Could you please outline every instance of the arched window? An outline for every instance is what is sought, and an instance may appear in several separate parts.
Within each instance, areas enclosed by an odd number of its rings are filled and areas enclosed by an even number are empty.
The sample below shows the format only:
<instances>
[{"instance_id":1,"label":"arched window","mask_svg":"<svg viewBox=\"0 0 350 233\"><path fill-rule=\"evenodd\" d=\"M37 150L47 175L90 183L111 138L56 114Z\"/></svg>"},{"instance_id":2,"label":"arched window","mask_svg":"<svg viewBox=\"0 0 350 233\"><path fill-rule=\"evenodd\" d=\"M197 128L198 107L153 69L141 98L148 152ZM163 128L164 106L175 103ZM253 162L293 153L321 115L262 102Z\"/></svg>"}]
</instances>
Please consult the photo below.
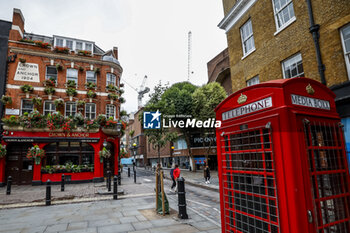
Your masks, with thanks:
<instances>
[{"instance_id":1,"label":"arched window","mask_svg":"<svg viewBox=\"0 0 350 233\"><path fill-rule=\"evenodd\" d=\"M44 161L44 166L49 165L65 165L69 163L76 165L94 165L94 148L87 143L77 142L54 142L56 143L51 143L45 146L44 148L46 155Z\"/></svg>"}]
</instances>

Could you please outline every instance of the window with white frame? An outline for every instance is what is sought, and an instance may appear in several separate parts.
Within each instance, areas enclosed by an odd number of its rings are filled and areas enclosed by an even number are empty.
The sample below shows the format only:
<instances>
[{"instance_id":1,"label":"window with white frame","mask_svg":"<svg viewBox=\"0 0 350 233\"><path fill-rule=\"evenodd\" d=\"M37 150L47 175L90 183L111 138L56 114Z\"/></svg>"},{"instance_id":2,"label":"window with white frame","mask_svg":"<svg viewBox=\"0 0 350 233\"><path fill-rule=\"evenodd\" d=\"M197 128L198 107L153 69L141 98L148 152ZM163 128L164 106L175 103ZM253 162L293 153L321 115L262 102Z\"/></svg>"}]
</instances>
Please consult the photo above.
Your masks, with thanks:
<instances>
[{"instance_id":1,"label":"window with white frame","mask_svg":"<svg viewBox=\"0 0 350 233\"><path fill-rule=\"evenodd\" d=\"M116 77L115 75L111 73L107 73L107 75L106 80L107 80L106 84L107 86L110 85L110 84L115 86L116 84Z\"/></svg>"},{"instance_id":2,"label":"window with white frame","mask_svg":"<svg viewBox=\"0 0 350 233\"><path fill-rule=\"evenodd\" d=\"M66 47L67 47L71 50L73 50L73 41L71 40L66 40Z\"/></svg>"},{"instance_id":3,"label":"window with white frame","mask_svg":"<svg viewBox=\"0 0 350 233\"><path fill-rule=\"evenodd\" d=\"M88 43L85 43L85 50L90 51L92 51L92 44Z\"/></svg>"},{"instance_id":4,"label":"window with white frame","mask_svg":"<svg viewBox=\"0 0 350 233\"><path fill-rule=\"evenodd\" d=\"M75 102L66 102L65 113L65 115L66 117L71 116L75 116L76 114L77 107Z\"/></svg>"},{"instance_id":5,"label":"window with white frame","mask_svg":"<svg viewBox=\"0 0 350 233\"><path fill-rule=\"evenodd\" d=\"M95 119L96 117L96 104L94 103L87 103L85 106L85 117L91 119Z\"/></svg>"},{"instance_id":6,"label":"window with white frame","mask_svg":"<svg viewBox=\"0 0 350 233\"><path fill-rule=\"evenodd\" d=\"M53 101L45 101L44 104L44 110L43 108L44 115L46 115L54 113L56 111L56 107Z\"/></svg>"},{"instance_id":7,"label":"window with white frame","mask_svg":"<svg viewBox=\"0 0 350 233\"><path fill-rule=\"evenodd\" d=\"M291 0L272 0L273 4L274 11L275 17L276 26L277 30L278 30L286 26L295 19L295 15L293 5L293 1Z\"/></svg>"},{"instance_id":8,"label":"window with white frame","mask_svg":"<svg viewBox=\"0 0 350 233\"><path fill-rule=\"evenodd\" d=\"M340 29L342 30L339 31L341 32L341 37L342 43L345 59L345 61L348 73L348 77L350 80L350 24L349 24Z\"/></svg>"},{"instance_id":9,"label":"window with white frame","mask_svg":"<svg viewBox=\"0 0 350 233\"><path fill-rule=\"evenodd\" d=\"M106 117L107 119L111 117L114 119L115 119L115 106L110 104L107 104L106 107Z\"/></svg>"},{"instance_id":10,"label":"window with white frame","mask_svg":"<svg viewBox=\"0 0 350 233\"><path fill-rule=\"evenodd\" d=\"M67 83L70 80L75 81L75 82L77 86L78 80L78 70L76 69L67 69Z\"/></svg>"},{"instance_id":11,"label":"window with white frame","mask_svg":"<svg viewBox=\"0 0 350 233\"><path fill-rule=\"evenodd\" d=\"M247 55L255 49L255 46L253 33L251 19L250 19L240 28L241 36L243 51L243 56L245 56Z\"/></svg>"},{"instance_id":12,"label":"window with white frame","mask_svg":"<svg viewBox=\"0 0 350 233\"><path fill-rule=\"evenodd\" d=\"M184 138L180 137L179 140L178 138L174 144L174 149L187 149L187 144Z\"/></svg>"},{"instance_id":13,"label":"window with white frame","mask_svg":"<svg viewBox=\"0 0 350 233\"><path fill-rule=\"evenodd\" d=\"M21 110L21 115L22 115L26 112L30 113L31 112L34 110L34 106L32 100L24 99L22 99Z\"/></svg>"},{"instance_id":14,"label":"window with white frame","mask_svg":"<svg viewBox=\"0 0 350 233\"><path fill-rule=\"evenodd\" d=\"M86 74L86 80L87 84L88 82L95 83L97 82L96 75L94 71L87 71Z\"/></svg>"},{"instance_id":15,"label":"window with white frame","mask_svg":"<svg viewBox=\"0 0 350 233\"><path fill-rule=\"evenodd\" d=\"M48 79L52 78L56 80L57 82L57 68L54 66L47 66L46 69L46 74L45 78Z\"/></svg>"},{"instance_id":16,"label":"window with white frame","mask_svg":"<svg viewBox=\"0 0 350 233\"><path fill-rule=\"evenodd\" d=\"M76 50L83 50L83 43L81 42L76 42Z\"/></svg>"},{"instance_id":17,"label":"window with white frame","mask_svg":"<svg viewBox=\"0 0 350 233\"><path fill-rule=\"evenodd\" d=\"M63 39L56 38L56 46L63 47Z\"/></svg>"},{"instance_id":18,"label":"window with white frame","mask_svg":"<svg viewBox=\"0 0 350 233\"><path fill-rule=\"evenodd\" d=\"M283 77L286 79L287 78L304 77L304 72L303 67L301 54L299 53L295 55L294 55L291 57L282 62Z\"/></svg>"},{"instance_id":19,"label":"window with white frame","mask_svg":"<svg viewBox=\"0 0 350 233\"><path fill-rule=\"evenodd\" d=\"M250 86L255 85L260 83L259 78L259 76L256 76L246 81L247 86Z\"/></svg>"}]
</instances>

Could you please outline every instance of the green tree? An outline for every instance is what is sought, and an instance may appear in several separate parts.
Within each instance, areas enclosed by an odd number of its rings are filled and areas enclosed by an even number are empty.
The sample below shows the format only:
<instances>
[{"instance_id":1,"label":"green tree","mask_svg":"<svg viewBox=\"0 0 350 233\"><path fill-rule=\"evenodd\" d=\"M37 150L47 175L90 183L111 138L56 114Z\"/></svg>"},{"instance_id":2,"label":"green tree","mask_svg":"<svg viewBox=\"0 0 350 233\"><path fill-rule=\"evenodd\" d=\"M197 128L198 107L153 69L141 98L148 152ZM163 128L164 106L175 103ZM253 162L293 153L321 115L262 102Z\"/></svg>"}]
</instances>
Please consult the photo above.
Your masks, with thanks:
<instances>
[{"instance_id":1,"label":"green tree","mask_svg":"<svg viewBox=\"0 0 350 233\"><path fill-rule=\"evenodd\" d=\"M160 151L162 147L163 147L169 142L176 140L177 136L178 136L176 132L170 132L168 128L163 128L163 126L162 125L160 129L145 129L143 133L147 136L148 140L157 151L158 153L158 162L160 165ZM143 112L147 112L152 111L150 112L155 112L158 110L163 114L167 114L169 113L165 102L161 98L163 94L167 89L167 86L165 86L160 83L154 88L154 90L150 95L150 99L144 108ZM143 113L139 115L139 118L142 123L143 121Z\"/></svg>"},{"instance_id":2,"label":"green tree","mask_svg":"<svg viewBox=\"0 0 350 233\"><path fill-rule=\"evenodd\" d=\"M198 120L204 121L210 119L217 118L214 110L218 104L222 102L227 96L225 90L220 84L216 82L212 82L205 85L197 89L192 95L193 99L193 103L192 110L193 108L192 116ZM215 128L199 128L200 135L204 138L212 136L215 137ZM210 141L207 144L203 139L203 147L207 147L206 154L206 160L208 163L208 157L211 147L215 145L216 141Z\"/></svg>"},{"instance_id":3,"label":"green tree","mask_svg":"<svg viewBox=\"0 0 350 233\"><path fill-rule=\"evenodd\" d=\"M166 90L162 96L162 101L164 101L167 107L167 111L168 115L187 115L191 116L193 111L193 100L192 95L198 87L188 82L179 82L181 83L176 83ZM192 161L192 164L194 164L194 159L190 145L191 133L194 130L190 128L179 128L178 130L184 138L186 142L188 149L189 156ZM194 171L196 171L196 167L194 165ZM177 118L179 121L182 118Z\"/></svg>"}]
</instances>

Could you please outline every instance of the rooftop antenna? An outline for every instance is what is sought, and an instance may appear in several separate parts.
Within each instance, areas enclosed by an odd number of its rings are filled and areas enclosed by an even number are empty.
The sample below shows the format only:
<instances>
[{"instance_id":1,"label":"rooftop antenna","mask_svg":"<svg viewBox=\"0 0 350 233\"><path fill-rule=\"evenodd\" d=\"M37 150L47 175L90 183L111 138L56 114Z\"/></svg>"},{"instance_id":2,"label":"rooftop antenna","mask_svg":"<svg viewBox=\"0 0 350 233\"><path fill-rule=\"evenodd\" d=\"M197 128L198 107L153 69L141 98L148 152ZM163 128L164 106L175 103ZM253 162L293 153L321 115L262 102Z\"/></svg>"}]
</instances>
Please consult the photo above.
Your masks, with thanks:
<instances>
[{"instance_id":1,"label":"rooftop antenna","mask_svg":"<svg viewBox=\"0 0 350 233\"><path fill-rule=\"evenodd\" d=\"M192 47L191 43L192 45L192 33L190 30L188 33L188 75L187 79L188 83L190 81L190 77L191 73L194 73L191 70L191 56L192 50L191 45Z\"/></svg>"}]
</instances>

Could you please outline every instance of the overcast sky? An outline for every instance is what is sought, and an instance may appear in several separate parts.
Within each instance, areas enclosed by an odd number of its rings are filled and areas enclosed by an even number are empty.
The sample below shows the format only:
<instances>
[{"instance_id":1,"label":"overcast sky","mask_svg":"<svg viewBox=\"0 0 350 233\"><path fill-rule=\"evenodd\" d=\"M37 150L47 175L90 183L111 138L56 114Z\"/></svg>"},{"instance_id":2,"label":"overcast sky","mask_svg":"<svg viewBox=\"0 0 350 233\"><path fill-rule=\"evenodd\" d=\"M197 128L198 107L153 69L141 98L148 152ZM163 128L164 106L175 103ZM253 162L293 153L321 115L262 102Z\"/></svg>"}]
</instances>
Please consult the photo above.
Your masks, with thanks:
<instances>
[{"instance_id":1,"label":"overcast sky","mask_svg":"<svg viewBox=\"0 0 350 233\"><path fill-rule=\"evenodd\" d=\"M192 32L192 74L190 80L194 84L199 85L206 84L208 77L206 63L227 47L225 32L217 27L223 16L222 0L179 0L173 1L165 0L77 0L0 0L0 19L12 21L13 8L20 8L25 18L25 31L49 36L58 35L89 40L93 41L104 50L108 50L115 46L119 48L119 60L123 68L122 81L127 82L135 88L139 88L144 76L148 76L146 85L152 89L160 80L164 83L174 83L187 80L188 32ZM126 103L121 107L129 112L137 110L137 93L125 83L125 93ZM147 95L143 102L147 101L148 95Z\"/></svg>"}]
</instances>

